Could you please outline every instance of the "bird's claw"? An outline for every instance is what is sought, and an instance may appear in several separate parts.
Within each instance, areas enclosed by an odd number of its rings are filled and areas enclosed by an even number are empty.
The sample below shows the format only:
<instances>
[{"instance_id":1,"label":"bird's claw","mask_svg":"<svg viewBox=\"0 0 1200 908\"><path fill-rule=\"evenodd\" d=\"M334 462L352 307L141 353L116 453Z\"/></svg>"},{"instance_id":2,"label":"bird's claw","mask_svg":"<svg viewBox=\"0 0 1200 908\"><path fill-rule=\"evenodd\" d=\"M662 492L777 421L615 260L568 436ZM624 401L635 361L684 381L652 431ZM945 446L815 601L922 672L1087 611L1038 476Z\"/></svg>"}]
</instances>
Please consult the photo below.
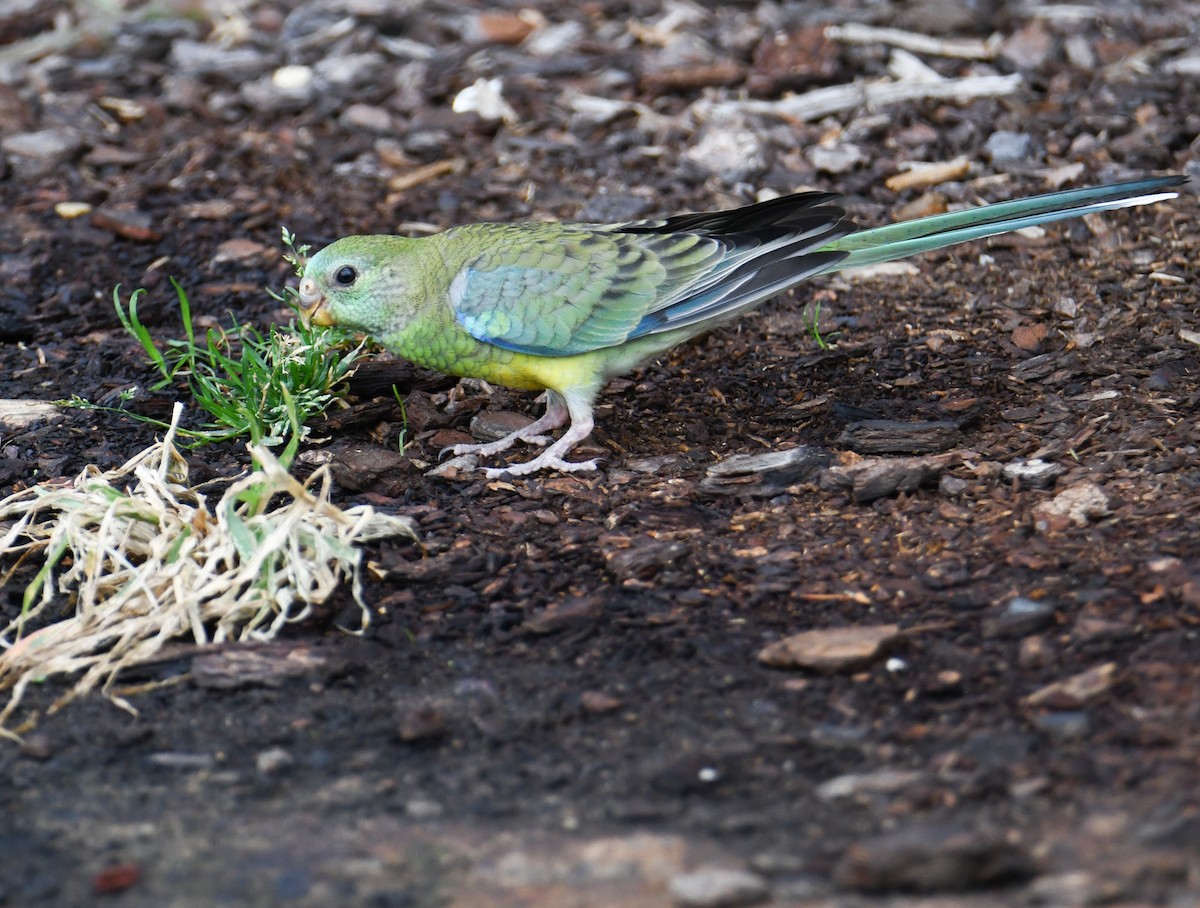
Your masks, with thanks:
<instances>
[{"instance_id":1,"label":"bird's claw","mask_svg":"<svg viewBox=\"0 0 1200 908\"><path fill-rule=\"evenodd\" d=\"M444 459L448 453L458 456L466 454L474 454L484 456L490 456L508 449L518 441L545 447L553 440L551 436L538 434L527 436L516 435L507 437L494 442L484 443L460 443L444 448L439 452L438 459Z\"/></svg>"},{"instance_id":2,"label":"bird's claw","mask_svg":"<svg viewBox=\"0 0 1200 908\"><path fill-rule=\"evenodd\" d=\"M489 480L507 477L517 477L531 474L541 470L557 470L563 472L590 472L598 470L598 463L603 458L595 458L585 461L566 461L558 457L547 458L539 457L531 461L497 468L485 468L484 473Z\"/></svg>"}]
</instances>

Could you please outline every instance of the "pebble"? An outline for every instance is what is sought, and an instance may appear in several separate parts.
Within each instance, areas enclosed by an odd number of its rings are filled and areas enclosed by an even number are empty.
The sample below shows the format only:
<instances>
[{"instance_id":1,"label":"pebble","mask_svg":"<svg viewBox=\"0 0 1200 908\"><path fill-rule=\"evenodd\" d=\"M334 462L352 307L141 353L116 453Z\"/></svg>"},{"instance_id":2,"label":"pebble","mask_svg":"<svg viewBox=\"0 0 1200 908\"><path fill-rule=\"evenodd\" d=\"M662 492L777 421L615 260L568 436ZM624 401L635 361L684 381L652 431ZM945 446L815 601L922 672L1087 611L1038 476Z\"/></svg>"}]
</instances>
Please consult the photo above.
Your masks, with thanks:
<instances>
[{"instance_id":1,"label":"pebble","mask_svg":"<svg viewBox=\"0 0 1200 908\"><path fill-rule=\"evenodd\" d=\"M847 774L835 777L818 786L815 793L823 800L832 800L841 798L856 797L863 794L888 794L903 790L916 784L925 778L925 773L913 770L880 769L872 772Z\"/></svg>"},{"instance_id":2,"label":"pebble","mask_svg":"<svg viewBox=\"0 0 1200 908\"><path fill-rule=\"evenodd\" d=\"M339 123L344 127L354 130L361 130L374 133L387 134L394 132L394 123L390 113L385 109L378 106L359 103L352 103L343 110L339 117Z\"/></svg>"},{"instance_id":3,"label":"pebble","mask_svg":"<svg viewBox=\"0 0 1200 908\"><path fill-rule=\"evenodd\" d=\"M294 761L289 752L282 748L274 747L260 752L256 755L255 762L256 768L259 773L266 776L273 776L292 766Z\"/></svg>"},{"instance_id":4,"label":"pebble","mask_svg":"<svg viewBox=\"0 0 1200 908\"><path fill-rule=\"evenodd\" d=\"M1023 847L992 834L949 826L913 826L897 832L863 840L850 845L834 869L834 880L843 887L870 892L914 891L926 893L967 889L1028 878L1036 871L1035 862Z\"/></svg>"},{"instance_id":5,"label":"pebble","mask_svg":"<svg viewBox=\"0 0 1200 908\"><path fill-rule=\"evenodd\" d=\"M692 146L685 153L685 158L705 171L715 174L730 182L737 182L749 179L766 170L769 165L767 149L762 137L741 118L735 116L715 119L706 124Z\"/></svg>"},{"instance_id":6,"label":"pebble","mask_svg":"<svg viewBox=\"0 0 1200 908\"><path fill-rule=\"evenodd\" d=\"M1056 609L1052 604L1023 597L1013 597L999 614L984 620L983 629L984 636L991 639L1002 638L1021 638L1040 630L1052 622Z\"/></svg>"},{"instance_id":7,"label":"pebble","mask_svg":"<svg viewBox=\"0 0 1200 908\"><path fill-rule=\"evenodd\" d=\"M429 704L417 704L399 706L396 724L396 737L401 741L407 743L429 743L437 741L444 737L450 731L445 714L436 706Z\"/></svg>"},{"instance_id":8,"label":"pebble","mask_svg":"<svg viewBox=\"0 0 1200 908\"><path fill-rule=\"evenodd\" d=\"M0 149L5 153L16 175L24 180L35 179L45 175L64 162L78 154L84 147L83 138L77 130L69 127L57 127L29 132L17 133L0 139Z\"/></svg>"},{"instance_id":9,"label":"pebble","mask_svg":"<svg viewBox=\"0 0 1200 908\"><path fill-rule=\"evenodd\" d=\"M404 806L405 813L410 817L417 820L423 820L436 818L442 816L444 812L444 806L436 800L423 798L414 798L406 802Z\"/></svg>"},{"instance_id":10,"label":"pebble","mask_svg":"<svg viewBox=\"0 0 1200 908\"><path fill-rule=\"evenodd\" d=\"M423 475L427 477L451 480L469 477L479 465L480 459L476 454L465 454L446 459L434 467L426 471Z\"/></svg>"},{"instance_id":11,"label":"pebble","mask_svg":"<svg viewBox=\"0 0 1200 908\"><path fill-rule=\"evenodd\" d=\"M1001 130L992 134L985 143L984 150L990 157L994 164L1007 164L1025 161L1030 158L1033 150L1033 138L1028 134Z\"/></svg>"},{"instance_id":12,"label":"pebble","mask_svg":"<svg viewBox=\"0 0 1200 908\"><path fill-rule=\"evenodd\" d=\"M195 76L219 77L230 83L238 83L263 74L270 66L271 58L259 49L248 47L226 48L190 39L175 40L171 48L170 65L179 72Z\"/></svg>"},{"instance_id":13,"label":"pebble","mask_svg":"<svg viewBox=\"0 0 1200 908\"><path fill-rule=\"evenodd\" d=\"M1072 710L1046 713L1034 716L1031 721L1034 727L1061 742L1081 740L1086 737L1090 730L1090 721L1088 715L1081 711Z\"/></svg>"},{"instance_id":14,"label":"pebble","mask_svg":"<svg viewBox=\"0 0 1200 908\"><path fill-rule=\"evenodd\" d=\"M875 626L854 626L817 630L799 633L770 644L761 650L758 657L763 664L777 668L801 668L826 673L858 670L881 658L886 648L898 639L900 632L898 624Z\"/></svg>"},{"instance_id":15,"label":"pebble","mask_svg":"<svg viewBox=\"0 0 1200 908\"><path fill-rule=\"evenodd\" d=\"M1004 39L1000 46L1000 55L1020 69L1034 69L1046 62L1054 51L1054 38L1041 20L1033 20Z\"/></svg>"},{"instance_id":16,"label":"pebble","mask_svg":"<svg viewBox=\"0 0 1200 908\"><path fill-rule=\"evenodd\" d=\"M808 161L817 171L832 174L842 174L850 171L866 162L868 157L859 146L850 143L836 142L828 144L819 144L812 147L806 154Z\"/></svg>"},{"instance_id":17,"label":"pebble","mask_svg":"<svg viewBox=\"0 0 1200 908\"><path fill-rule=\"evenodd\" d=\"M939 480L938 488L940 494L946 497L958 497L968 490L970 484L967 480L948 474L943 474Z\"/></svg>"},{"instance_id":18,"label":"pebble","mask_svg":"<svg viewBox=\"0 0 1200 908\"><path fill-rule=\"evenodd\" d=\"M550 58L576 50L586 36L586 30L582 23L575 21L569 21L548 26L535 32L524 41L522 48L533 56L541 58Z\"/></svg>"},{"instance_id":19,"label":"pebble","mask_svg":"<svg viewBox=\"0 0 1200 908\"><path fill-rule=\"evenodd\" d=\"M1035 527L1039 532L1060 532L1071 525L1080 527L1085 526L1093 519L1101 517L1109 513L1109 499L1107 493L1099 486L1089 481L1083 481L1067 488L1050 501L1040 503L1033 508Z\"/></svg>"},{"instance_id":20,"label":"pebble","mask_svg":"<svg viewBox=\"0 0 1200 908\"><path fill-rule=\"evenodd\" d=\"M270 112L304 109L318 96L319 88L312 69L302 65L288 65L275 70L271 75L246 82L241 89L241 96L248 105L259 111Z\"/></svg>"},{"instance_id":21,"label":"pebble","mask_svg":"<svg viewBox=\"0 0 1200 908\"><path fill-rule=\"evenodd\" d=\"M701 868L674 877L669 884L669 890L675 904L684 908L736 908L740 906L758 904L768 897L768 888L764 878L743 870L719 868Z\"/></svg>"},{"instance_id":22,"label":"pebble","mask_svg":"<svg viewBox=\"0 0 1200 908\"><path fill-rule=\"evenodd\" d=\"M388 70L390 63L382 54L371 52L328 57L317 62L314 68L316 77L340 94L345 94L349 91L372 83L379 72Z\"/></svg>"}]
</instances>

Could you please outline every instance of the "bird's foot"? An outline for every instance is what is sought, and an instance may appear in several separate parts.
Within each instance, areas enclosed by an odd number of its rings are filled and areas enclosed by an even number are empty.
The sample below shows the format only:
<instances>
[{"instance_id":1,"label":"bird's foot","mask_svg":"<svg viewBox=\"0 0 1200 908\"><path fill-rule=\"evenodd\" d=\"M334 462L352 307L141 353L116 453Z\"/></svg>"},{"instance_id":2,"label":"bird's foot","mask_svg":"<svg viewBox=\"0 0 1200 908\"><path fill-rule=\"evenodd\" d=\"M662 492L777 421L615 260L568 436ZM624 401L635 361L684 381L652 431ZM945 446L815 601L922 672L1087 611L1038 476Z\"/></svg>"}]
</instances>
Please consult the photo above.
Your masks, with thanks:
<instances>
[{"instance_id":1,"label":"bird's foot","mask_svg":"<svg viewBox=\"0 0 1200 908\"><path fill-rule=\"evenodd\" d=\"M507 476L519 476L528 475L541 470L558 470L564 472L591 472L597 470L600 458L595 458L585 461L566 461L558 456L547 456L552 452L548 451L530 461L497 468L485 468L485 474L488 479L495 479Z\"/></svg>"},{"instance_id":2,"label":"bird's foot","mask_svg":"<svg viewBox=\"0 0 1200 908\"><path fill-rule=\"evenodd\" d=\"M439 459L443 458L449 453L458 456L466 454L474 454L487 457L505 451L512 447L516 442L521 441L540 446L545 446L552 441L551 436L539 434L522 434L528 430L522 430L495 441L486 443L461 443L442 449L439 455Z\"/></svg>"},{"instance_id":3,"label":"bird's foot","mask_svg":"<svg viewBox=\"0 0 1200 908\"><path fill-rule=\"evenodd\" d=\"M568 421L568 411L561 398L551 392L549 397L546 411L540 418L500 439L485 443L464 443L451 446L442 450L439 455L439 459L444 458L447 452L452 452L455 457L465 454L474 454L487 457L507 450L520 441L544 447L552 442L552 437L544 433L558 429Z\"/></svg>"}]
</instances>

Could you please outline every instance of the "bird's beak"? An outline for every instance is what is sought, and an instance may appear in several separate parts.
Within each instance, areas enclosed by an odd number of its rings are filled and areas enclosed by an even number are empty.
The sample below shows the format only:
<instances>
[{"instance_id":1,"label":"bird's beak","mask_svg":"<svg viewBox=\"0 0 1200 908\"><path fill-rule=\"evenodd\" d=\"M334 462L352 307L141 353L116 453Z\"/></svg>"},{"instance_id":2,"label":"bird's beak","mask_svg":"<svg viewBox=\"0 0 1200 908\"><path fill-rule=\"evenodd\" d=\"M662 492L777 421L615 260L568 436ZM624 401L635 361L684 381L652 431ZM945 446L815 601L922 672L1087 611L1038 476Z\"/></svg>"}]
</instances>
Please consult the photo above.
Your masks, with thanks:
<instances>
[{"instance_id":1,"label":"bird's beak","mask_svg":"<svg viewBox=\"0 0 1200 908\"><path fill-rule=\"evenodd\" d=\"M305 277L300 282L298 290L299 299L301 304L301 316L306 324L327 327L333 325L334 321L328 307L326 300L317 287L316 283L311 277Z\"/></svg>"}]
</instances>

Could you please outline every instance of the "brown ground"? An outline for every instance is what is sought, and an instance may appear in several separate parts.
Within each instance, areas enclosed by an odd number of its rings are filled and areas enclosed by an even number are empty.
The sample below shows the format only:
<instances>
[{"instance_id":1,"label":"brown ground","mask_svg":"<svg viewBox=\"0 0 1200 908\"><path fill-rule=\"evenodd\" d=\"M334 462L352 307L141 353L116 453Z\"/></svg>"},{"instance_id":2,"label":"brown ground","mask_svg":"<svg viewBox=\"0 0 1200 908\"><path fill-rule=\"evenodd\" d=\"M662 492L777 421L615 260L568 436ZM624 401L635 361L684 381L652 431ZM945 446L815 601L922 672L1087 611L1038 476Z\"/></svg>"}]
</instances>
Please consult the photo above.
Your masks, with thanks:
<instances>
[{"instance_id":1,"label":"brown ground","mask_svg":"<svg viewBox=\"0 0 1200 908\"><path fill-rule=\"evenodd\" d=\"M686 871L701 865L748 869L757 888L724 904L1194 904L1200 897L1200 422L1197 200L1188 192L1175 201L922 257L911 275L825 280L608 388L591 445L606 458L599 474L499 481L425 478L441 446L483 409L536 412L531 397L405 375L410 437L405 459L394 455L400 411L365 407L317 451L332 452L344 503L364 501L418 518L422 544L378 546L367 554L387 575L367 587L378 620L363 640L335 629L348 597L260 652L264 684L249 681L236 653L182 649L123 684L174 681L133 696L135 718L95 695L41 720L22 747L0 745L0 905L88 905L97 890L113 905L685 905ZM1006 11L972 17L958 4L724 5L669 33L657 3L538 4L551 25L580 22L574 41L541 56L518 44L537 17L447 5L354 3L251 3L231 46L256 53L206 69L177 47L211 35L211 12L92 24L63 51L0 69L0 136L67 128L78 144L54 154L8 152L0 181L0 397L50 400L78 392L103 403L154 378L108 303L113 285L146 286L155 331L177 332L166 275L180 279L203 314L267 322L280 313L260 288L285 281L275 242L281 222L318 246L344 233L530 217L615 218L745 203L756 189L835 188L866 225L940 200L883 185L907 161L969 159L971 175L936 188L950 204L1042 192L1056 167L1082 164L1071 185L1195 167L1199 83L1177 60L1196 44L1194 9L1172 0L1072 20ZM681 157L705 136L688 106L703 95L767 97L884 73L886 48L825 43L808 26L824 18L1007 41L991 68L1025 77L1016 95L967 103L915 102L808 123L755 119L764 159L738 174ZM914 453L912 424L882 458L921 457L926 482L881 494L788 478L714 489L707 471L728 457L816 445L850 468L868 418L948 421L932 453ZM0 428L0 478L6 490L121 462L154 439L152 429L121 417L67 410L51 424ZM763 646L803 630L900 625L881 653L825 674L765 667ZM294 104L250 86L285 63L353 62L355 52L383 57ZM517 120L506 127L449 110L461 88L498 74ZM47 33L62 3L32 0L0 14L0 43ZM566 90L645 102L662 120L626 113L599 125L572 112ZM233 444L190 454L197 477L234 475L246 454ZM805 152L828 137L863 152L858 164L815 163ZM1031 137L1020 160L992 160L987 141L1002 129ZM1036 456L1063 468L1039 488L1003 471ZM804 306L818 293L828 353L809 337ZM1046 506L1099 492L1099 504L1075 520ZM141 391L129 407L162 416L173 395ZM23 574L3 591L3 619L19 609ZM951 77L976 64L929 55L924 61ZM67 221L58 202L90 202L92 214ZM55 680L29 698L43 709L63 688ZM395 47L407 38L433 50L427 61ZM694 904L723 904L714 882Z\"/></svg>"}]
</instances>

